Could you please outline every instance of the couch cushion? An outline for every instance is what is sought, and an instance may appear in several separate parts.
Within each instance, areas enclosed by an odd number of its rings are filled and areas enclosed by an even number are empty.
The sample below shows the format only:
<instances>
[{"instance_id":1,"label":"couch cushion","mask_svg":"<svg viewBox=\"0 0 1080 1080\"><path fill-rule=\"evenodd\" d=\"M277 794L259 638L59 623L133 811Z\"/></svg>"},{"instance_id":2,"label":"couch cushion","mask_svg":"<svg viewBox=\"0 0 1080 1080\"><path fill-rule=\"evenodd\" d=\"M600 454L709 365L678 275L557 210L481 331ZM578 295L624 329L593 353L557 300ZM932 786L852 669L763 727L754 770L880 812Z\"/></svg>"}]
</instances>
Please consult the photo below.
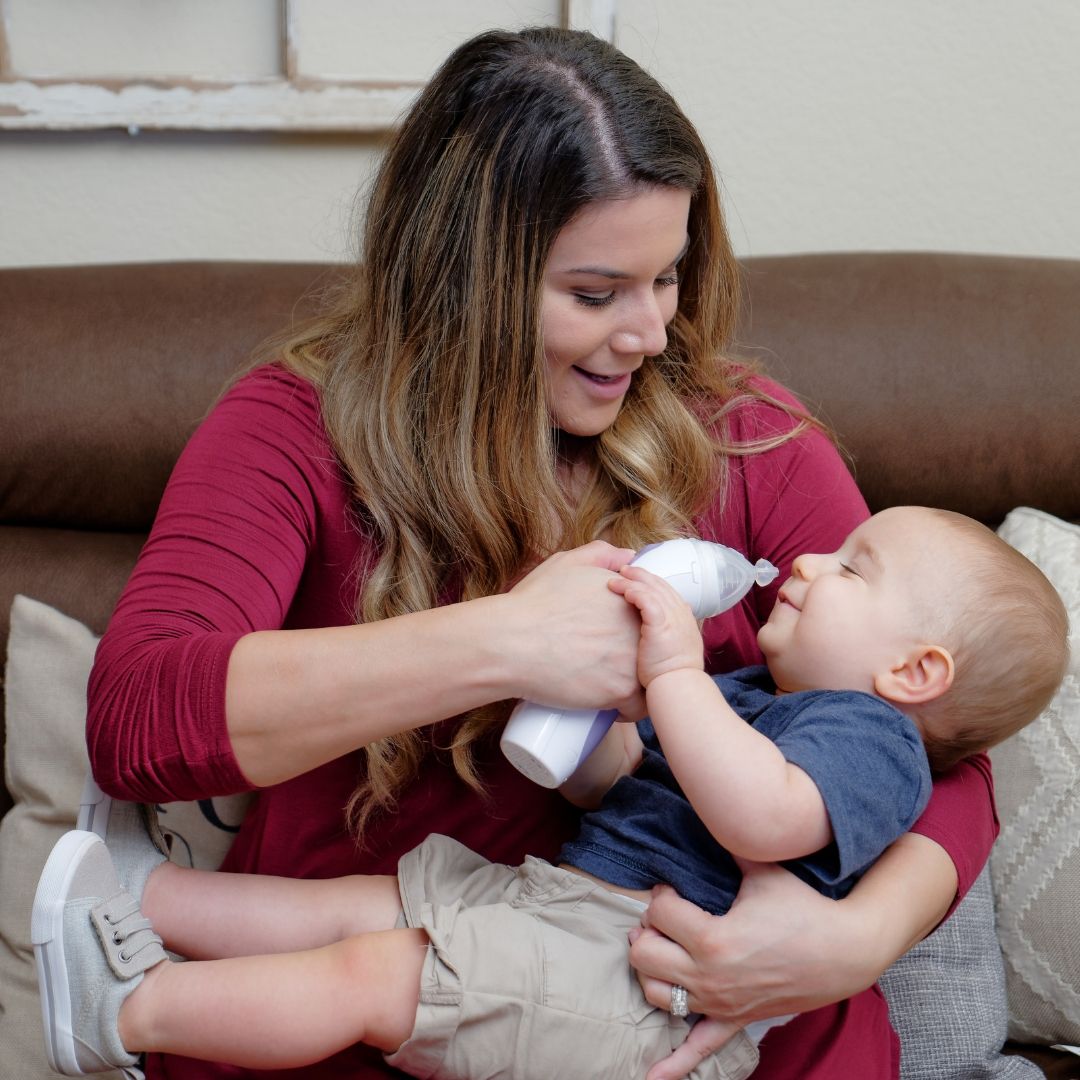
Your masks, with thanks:
<instances>
[{"instance_id":1,"label":"couch cushion","mask_svg":"<svg viewBox=\"0 0 1080 1080\"><path fill-rule=\"evenodd\" d=\"M1080 364L1074 360L1080 333L1080 261L910 252L811 254L754 258L746 261L747 295L739 335L742 350L762 360L777 379L805 397L811 408L830 421L854 459L856 479L872 510L912 503L954 509L996 526L1017 505L1036 505L1065 519L1080 519L1080 470L1076 466L1077 402L1080 398Z\"/></svg>"},{"instance_id":2,"label":"couch cushion","mask_svg":"<svg viewBox=\"0 0 1080 1080\"><path fill-rule=\"evenodd\" d=\"M178 453L206 411L262 340L311 310L311 294L334 276L331 265L188 262L0 269L0 322L3 326L4 401L0 423L0 522L102 529L147 529Z\"/></svg>"}]
</instances>

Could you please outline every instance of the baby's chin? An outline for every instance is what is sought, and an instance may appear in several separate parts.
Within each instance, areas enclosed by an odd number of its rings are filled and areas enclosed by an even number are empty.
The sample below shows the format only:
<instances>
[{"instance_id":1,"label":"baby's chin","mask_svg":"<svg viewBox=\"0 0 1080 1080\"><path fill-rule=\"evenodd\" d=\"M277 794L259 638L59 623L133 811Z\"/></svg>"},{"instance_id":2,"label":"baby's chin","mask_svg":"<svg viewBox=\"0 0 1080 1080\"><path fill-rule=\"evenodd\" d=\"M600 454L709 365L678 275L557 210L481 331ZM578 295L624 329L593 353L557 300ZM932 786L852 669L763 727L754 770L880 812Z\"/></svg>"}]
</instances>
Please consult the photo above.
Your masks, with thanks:
<instances>
[{"instance_id":1,"label":"baby's chin","mask_svg":"<svg viewBox=\"0 0 1080 1080\"><path fill-rule=\"evenodd\" d=\"M771 649L769 643L773 628L772 623L772 615L757 631L756 638L757 644L763 655L766 664L771 664L773 659L773 654Z\"/></svg>"}]
</instances>

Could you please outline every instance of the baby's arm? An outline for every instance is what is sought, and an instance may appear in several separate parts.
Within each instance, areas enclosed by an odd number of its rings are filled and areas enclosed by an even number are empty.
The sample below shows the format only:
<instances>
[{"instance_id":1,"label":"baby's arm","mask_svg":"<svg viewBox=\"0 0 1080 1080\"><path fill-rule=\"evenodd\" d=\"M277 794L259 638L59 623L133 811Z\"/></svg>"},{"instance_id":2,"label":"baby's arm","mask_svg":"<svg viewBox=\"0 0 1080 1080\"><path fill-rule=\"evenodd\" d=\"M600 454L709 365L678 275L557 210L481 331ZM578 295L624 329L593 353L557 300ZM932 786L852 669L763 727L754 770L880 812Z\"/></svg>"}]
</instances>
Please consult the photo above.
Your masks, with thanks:
<instances>
[{"instance_id":1,"label":"baby's arm","mask_svg":"<svg viewBox=\"0 0 1080 1080\"><path fill-rule=\"evenodd\" d=\"M627 566L609 585L639 609L642 623L638 659L638 677L645 689L650 717L671 768L699 817L719 843L733 854L758 862L795 858L819 850L833 839L825 804L815 784L802 769L786 761L779 749L731 709L711 677L704 670L702 638L690 608L666 582L639 567Z\"/></svg>"}]
</instances>

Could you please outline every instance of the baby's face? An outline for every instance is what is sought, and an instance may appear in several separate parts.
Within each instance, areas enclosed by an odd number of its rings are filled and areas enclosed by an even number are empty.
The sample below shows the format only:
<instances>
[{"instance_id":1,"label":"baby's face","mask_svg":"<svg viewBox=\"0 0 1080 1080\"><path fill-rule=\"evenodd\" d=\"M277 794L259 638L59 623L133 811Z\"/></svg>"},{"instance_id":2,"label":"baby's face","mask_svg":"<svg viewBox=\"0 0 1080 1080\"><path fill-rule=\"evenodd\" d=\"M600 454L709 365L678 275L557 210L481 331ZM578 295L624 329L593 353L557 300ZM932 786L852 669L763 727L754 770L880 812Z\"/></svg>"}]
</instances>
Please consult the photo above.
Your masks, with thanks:
<instances>
[{"instance_id":1,"label":"baby's face","mask_svg":"<svg viewBox=\"0 0 1080 1080\"><path fill-rule=\"evenodd\" d=\"M805 689L851 689L873 692L875 677L902 663L914 645L926 644L927 613L946 600L950 577L945 569L941 525L927 512L914 507L898 507L881 512L854 530L836 553L798 556L766 624L760 630L757 638L779 690L790 692Z\"/></svg>"}]
</instances>

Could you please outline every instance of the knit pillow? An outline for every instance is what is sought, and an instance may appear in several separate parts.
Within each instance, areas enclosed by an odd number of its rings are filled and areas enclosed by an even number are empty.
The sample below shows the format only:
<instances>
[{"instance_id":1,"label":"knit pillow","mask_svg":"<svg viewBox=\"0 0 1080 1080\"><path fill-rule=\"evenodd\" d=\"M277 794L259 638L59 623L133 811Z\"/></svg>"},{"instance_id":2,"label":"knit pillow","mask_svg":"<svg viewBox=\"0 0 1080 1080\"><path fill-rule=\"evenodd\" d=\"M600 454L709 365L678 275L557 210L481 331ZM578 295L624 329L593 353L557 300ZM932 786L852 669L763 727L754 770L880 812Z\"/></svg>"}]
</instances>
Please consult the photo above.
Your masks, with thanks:
<instances>
[{"instance_id":1,"label":"knit pillow","mask_svg":"<svg viewBox=\"0 0 1080 1080\"><path fill-rule=\"evenodd\" d=\"M998 533L1042 569L1063 597L1071 620L1071 661L1063 686L1038 721L991 751L1002 831L991 856L991 871L997 908L998 932L1005 959L1010 1038L1029 1043L1080 1043L1080 527L1033 509L1019 508L1009 514Z\"/></svg>"}]
</instances>

